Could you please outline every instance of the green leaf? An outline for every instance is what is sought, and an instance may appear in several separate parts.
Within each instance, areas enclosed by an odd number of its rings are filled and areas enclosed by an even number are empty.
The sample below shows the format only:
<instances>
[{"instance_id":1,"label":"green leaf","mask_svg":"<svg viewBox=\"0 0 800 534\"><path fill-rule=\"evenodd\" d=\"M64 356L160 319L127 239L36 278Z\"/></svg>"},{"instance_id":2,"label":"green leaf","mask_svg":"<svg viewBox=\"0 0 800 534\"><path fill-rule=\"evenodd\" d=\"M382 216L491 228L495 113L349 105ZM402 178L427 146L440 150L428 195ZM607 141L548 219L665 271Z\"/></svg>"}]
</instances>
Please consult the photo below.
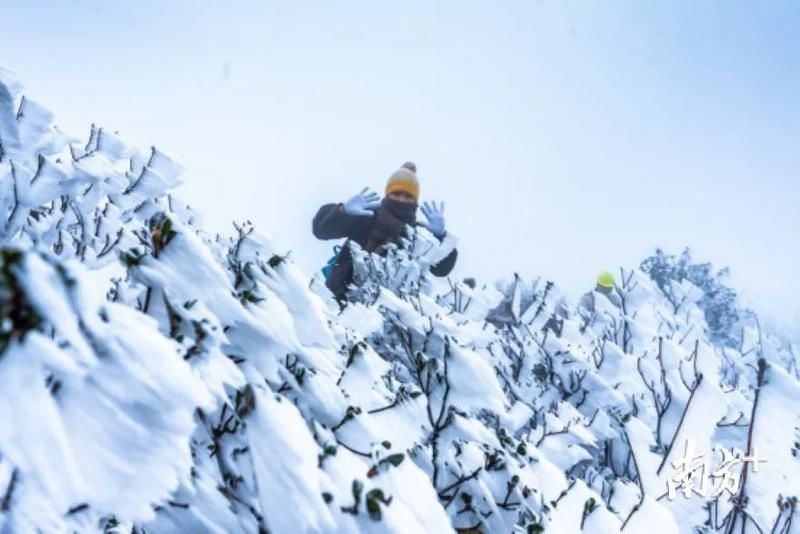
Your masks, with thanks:
<instances>
[{"instance_id":1,"label":"green leaf","mask_svg":"<svg viewBox=\"0 0 800 534\"><path fill-rule=\"evenodd\" d=\"M168 239L174 235L176 235L172 229L172 223L170 219L166 218L162 226L161 232L163 236Z\"/></svg>"},{"instance_id":2,"label":"green leaf","mask_svg":"<svg viewBox=\"0 0 800 534\"><path fill-rule=\"evenodd\" d=\"M589 498L586 502L584 508L584 514L590 513L594 511L597 507L596 502L594 498Z\"/></svg>"},{"instance_id":3,"label":"green leaf","mask_svg":"<svg viewBox=\"0 0 800 534\"><path fill-rule=\"evenodd\" d=\"M381 488L376 488L367 493L367 499L373 499L377 500L386 505L390 504L392 497L386 498Z\"/></svg>"},{"instance_id":4,"label":"green leaf","mask_svg":"<svg viewBox=\"0 0 800 534\"><path fill-rule=\"evenodd\" d=\"M363 484L359 479L354 479L352 486L352 492L354 499L356 508L359 503L360 503L361 497L363 490Z\"/></svg>"},{"instance_id":5,"label":"green leaf","mask_svg":"<svg viewBox=\"0 0 800 534\"><path fill-rule=\"evenodd\" d=\"M282 264L286 259L287 256L280 256L276 254L273 254L268 261L268 264L271 268L275 268Z\"/></svg>"},{"instance_id":6,"label":"green leaf","mask_svg":"<svg viewBox=\"0 0 800 534\"><path fill-rule=\"evenodd\" d=\"M136 249L130 249L132 250L120 254L120 258L127 268L137 267L140 264L143 257Z\"/></svg>"},{"instance_id":7,"label":"green leaf","mask_svg":"<svg viewBox=\"0 0 800 534\"><path fill-rule=\"evenodd\" d=\"M255 407L255 401L256 403L255 394L252 385L248 384L243 388L236 392L235 405L235 412L239 418L243 418L250 414Z\"/></svg>"},{"instance_id":8,"label":"green leaf","mask_svg":"<svg viewBox=\"0 0 800 534\"><path fill-rule=\"evenodd\" d=\"M380 504L389 505L393 497L386 498L382 490L378 488L375 488L367 493L366 498L366 505L368 513L371 519L378 522L382 516Z\"/></svg>"},{"instance_id":9,"label":"green leaf","mask_svg":"<svg viewBox=\"0 0 800 534\"><path fill-rule=\"evenodd\" d=\"M402 453L398 453L390 455L385 459L385 460L392 465L396 467L400 465L403 462L404 458L404 454Z\"/></svg>"},{"instance_id":10,"label":"green leaf","mask_svg":"<svg viewBox=\"0 0 800 534\"><path fill-rule=\"evenodd\" d=\"M370 518L375 521L380 521L382 517L382 513L380 509L380 504L374 499L368 498L366 504L368 513Z\"/></svg>"}]
</instances>

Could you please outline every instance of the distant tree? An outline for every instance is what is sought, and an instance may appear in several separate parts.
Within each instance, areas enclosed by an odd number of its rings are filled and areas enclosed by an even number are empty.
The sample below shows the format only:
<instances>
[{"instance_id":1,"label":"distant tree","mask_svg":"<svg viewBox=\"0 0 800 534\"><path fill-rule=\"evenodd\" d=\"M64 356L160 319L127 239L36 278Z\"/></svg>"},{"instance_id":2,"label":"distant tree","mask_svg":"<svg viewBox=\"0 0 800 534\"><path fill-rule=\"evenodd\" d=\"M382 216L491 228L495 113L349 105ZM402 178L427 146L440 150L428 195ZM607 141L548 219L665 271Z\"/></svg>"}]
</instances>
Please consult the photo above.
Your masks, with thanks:
<instances>
[{"instance_id":1,"label":"distant tree","mask_svg":"<svg viewBox=\"0 0 800 534\"><path fill-rule=\"evenodd\" d=\"M690 249L686 247L680 255L667 254L658 247L655 253L641 262L640 267L653 280L668 299L672 301L674 295L671 282L689 281L703 291L703 295L697 303L704 313L708 328L709 339L718 346L735 347L739 345L741 338L742 321L749 313L738 306L736 291L726 284L729 273L728 266L715 272L711 262L700 263L693 260Z\"/></svg>"}]
</instances>

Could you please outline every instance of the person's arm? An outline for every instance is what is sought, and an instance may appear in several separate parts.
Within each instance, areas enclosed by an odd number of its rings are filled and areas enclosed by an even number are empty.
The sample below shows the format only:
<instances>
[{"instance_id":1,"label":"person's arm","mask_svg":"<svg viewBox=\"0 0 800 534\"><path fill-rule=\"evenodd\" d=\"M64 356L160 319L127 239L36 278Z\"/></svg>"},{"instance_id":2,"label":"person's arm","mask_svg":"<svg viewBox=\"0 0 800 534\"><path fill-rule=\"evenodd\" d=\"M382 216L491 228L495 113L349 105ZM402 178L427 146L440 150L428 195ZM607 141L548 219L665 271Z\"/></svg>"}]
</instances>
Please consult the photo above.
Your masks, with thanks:
<instances>
[{"instance_id":1,"label":"person's arm","mask_svg":"<svg viewBox=\"0 0 800 534\"><path fill-rule=\"evenodd\" d=\"M360 192L344 203L333 203L324 205L319 209L312 222L312 233L319 239L337 239L346 237L350 238L358 225L366 217L374 217L374 211L380 204L380 197L375 193L365 188Z\"/></svg>"},{"instance_id":2,"label":"person's arm","mask_svg":"<svg viewBox=\"0 0 800 534\"><path fill-rule=\"evenodd\" d=\"M449 254L438 263L432 266L431 266L430 270L433 275L440 277L446 276L451 272L455 265L457 257L457 249L453 249Z\"/></svg>"},{"instance_id":3,"label":"person's arm","mask_svg":"<svg viewBox=\"0 0 800 534\"><path fill-rule=\"evenodd\" d=\"M444 217L443 213L444 209L444 203L442 202L437 205L435 202L425 202L422 207L422 211L427 220L419 223L432 232L437 239L441 242L444 238L446 234ZM441 277L447 276L452 270L455 264L457 257L457 250L453 249L449 254L438 263L430 267L431 273L436 276Z\"/></svg>"},{"instance_id":4,"label":"person's arm","mask_svg":"<svg viewBox=\"0 0 800 534\"><path fill-rule=\"evenodd\" d=\"M312 231L314 236L319 239L337 239L346 237L350 237L354 224L355 219L359 216L346 214L342 203L329 203L320 207L312 222Z\"/></svg>"}]
</instances>

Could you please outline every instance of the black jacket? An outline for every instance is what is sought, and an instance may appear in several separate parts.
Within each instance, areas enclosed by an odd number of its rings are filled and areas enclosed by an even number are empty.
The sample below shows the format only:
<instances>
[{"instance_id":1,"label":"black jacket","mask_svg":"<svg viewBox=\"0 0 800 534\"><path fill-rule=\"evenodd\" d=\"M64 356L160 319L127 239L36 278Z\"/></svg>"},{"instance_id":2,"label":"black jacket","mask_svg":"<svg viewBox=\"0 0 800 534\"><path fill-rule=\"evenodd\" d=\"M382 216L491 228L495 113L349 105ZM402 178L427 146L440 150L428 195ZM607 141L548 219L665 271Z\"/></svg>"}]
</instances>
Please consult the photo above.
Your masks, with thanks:
<instances>
[{"instance_id":1,"label":"black jacket","mask_svg":"<svg viewBox=\"0 0 800 534\"><path fill-rule=\"evenodd\" d=\"M352 215L345 213L342 203L331 203L322 206L314 217L312 225L312 231L315 237L322 240L346 238L356 242L362 247L366 247L368 238L371 233L374 217ZM326 281L326 285L341 302L344 298L348 284L352 281L353 271L352 257L346 242L336 259L334 268ZM455 248L451 253L430 269L431 273L440 277L448 275L454 267L457 257L457 251Z\"/></svg>"}]
</instances>

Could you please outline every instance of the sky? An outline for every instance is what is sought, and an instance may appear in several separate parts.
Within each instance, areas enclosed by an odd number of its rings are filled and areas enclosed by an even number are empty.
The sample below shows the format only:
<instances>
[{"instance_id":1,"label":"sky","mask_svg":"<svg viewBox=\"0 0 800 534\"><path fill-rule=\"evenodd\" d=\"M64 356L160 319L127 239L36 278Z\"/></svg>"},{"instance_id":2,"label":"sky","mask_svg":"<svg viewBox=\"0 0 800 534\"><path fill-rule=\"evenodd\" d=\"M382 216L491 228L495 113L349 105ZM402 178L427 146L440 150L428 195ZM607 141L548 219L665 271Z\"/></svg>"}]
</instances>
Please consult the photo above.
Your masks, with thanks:
<instances>
[{"instance_id":1,"label":"sky","mask_svg":"<svg viewBox=\"0 0 800 534\"><path fill-rule=\"evenodd\" d=\"M555 280L575 301L601 270L635 266L658 246L675 253L689 245L697 258L731 268L731 280L747 304L787 325L800 323L798 260L800 137L800 3L789 1L524 1L258 1L204 2L139 0L135 2L0 0L0 64L18 74L30 97L52 110L61 129L85 137L92 122L118 132L124 139L144 147L156 145L187 167L179 194L204 215L210 231L230 232L232 220L251 220L310 275L326 263L334 243L317 241L311 234L311 220L320 204L345 200L366 186L381 192L388 176L407 159L417 163L423 199L444 200L447 229L459 237L459 261L453 276L474 276L483 284L513 274Z\"/></svg>"}]
</instances>

